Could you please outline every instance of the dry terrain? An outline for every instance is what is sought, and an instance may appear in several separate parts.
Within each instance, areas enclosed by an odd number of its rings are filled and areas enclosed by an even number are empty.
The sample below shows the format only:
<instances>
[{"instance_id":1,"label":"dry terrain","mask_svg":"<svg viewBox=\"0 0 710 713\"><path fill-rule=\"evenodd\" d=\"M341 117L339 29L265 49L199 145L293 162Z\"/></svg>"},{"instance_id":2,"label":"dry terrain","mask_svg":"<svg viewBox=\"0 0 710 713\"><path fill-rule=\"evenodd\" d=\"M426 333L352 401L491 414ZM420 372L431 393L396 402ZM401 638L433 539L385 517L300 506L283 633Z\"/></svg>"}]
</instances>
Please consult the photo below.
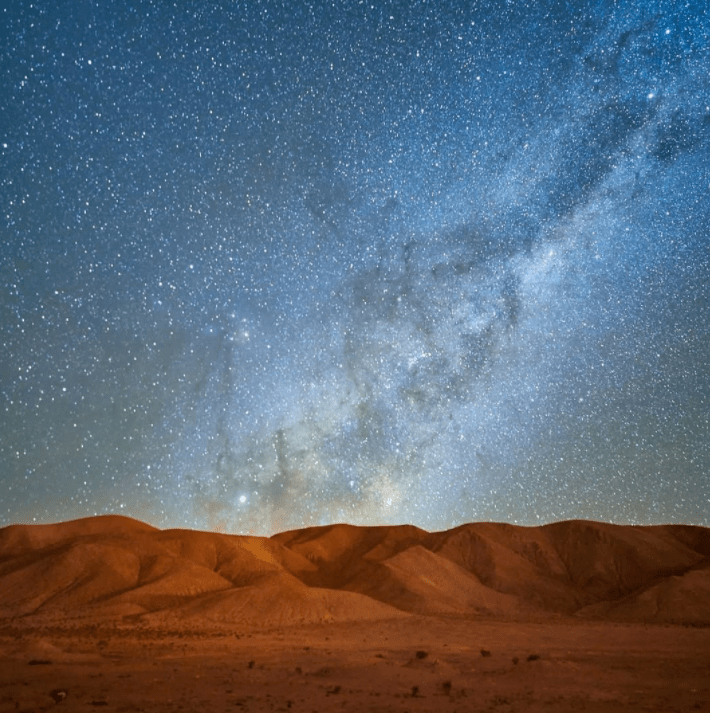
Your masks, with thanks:
<instances>
[{"instance_id":1,"label":"dry terrain","mask_svg":"<svg viewBox=\"0 0 710 713\"><path fill-rule=\"evenodd\" d=\"M428 533L410 526L373 528L338 525L282 533L269 539L180 530L161 531L126 517L100 517L46 526L13 526L0 530L0 711L88 710L131 711L435 711L710 711L710 531L696 526L628 527L577 521L532 528L486 523L466 525L443 533Z\"/></svg>"}]
</instances>

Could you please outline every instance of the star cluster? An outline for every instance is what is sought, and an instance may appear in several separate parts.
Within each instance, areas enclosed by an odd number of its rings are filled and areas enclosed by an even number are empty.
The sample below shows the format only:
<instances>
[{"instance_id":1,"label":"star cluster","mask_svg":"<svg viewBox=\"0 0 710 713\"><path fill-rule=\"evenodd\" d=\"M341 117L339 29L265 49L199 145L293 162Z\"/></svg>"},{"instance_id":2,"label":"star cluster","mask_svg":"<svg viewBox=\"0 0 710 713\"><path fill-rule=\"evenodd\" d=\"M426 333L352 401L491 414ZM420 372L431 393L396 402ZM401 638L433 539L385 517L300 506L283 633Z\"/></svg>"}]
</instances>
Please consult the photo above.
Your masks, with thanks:
<instances>
[{"instance_id":1,"label":"star cluster","mask_svg":"<svg viewBox=\"0 0 710 713\"><path fill-rule=\"evenodd\" d=\"M157 524L260 534L337 520L363 524L408 522L433 530L480 519L534 524L572 517L636 523L710 523L710 19L703 2L509 2L244 0L237 2L21 2L2 9L0 74L0 525L120 512Z\"/></svg>"}]
</instances>

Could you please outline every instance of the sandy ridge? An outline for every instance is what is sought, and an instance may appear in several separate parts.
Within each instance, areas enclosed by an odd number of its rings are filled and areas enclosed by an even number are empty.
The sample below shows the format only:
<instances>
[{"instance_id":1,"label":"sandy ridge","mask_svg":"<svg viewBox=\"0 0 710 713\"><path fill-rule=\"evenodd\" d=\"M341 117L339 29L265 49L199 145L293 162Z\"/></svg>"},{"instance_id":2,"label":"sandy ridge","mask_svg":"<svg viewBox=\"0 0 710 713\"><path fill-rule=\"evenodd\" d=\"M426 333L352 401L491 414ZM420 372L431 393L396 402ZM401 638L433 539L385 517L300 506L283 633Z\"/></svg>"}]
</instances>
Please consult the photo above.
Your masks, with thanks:
<instances>
[{"instance_id":1,"label":"sandy ridge","mask_svg":"<svg viewBox=\"0 0 710 713\"><path fill-rule=\"evenodd\" d=\"M268 538L186 530L160 530L139 521L119 516L101 516L50 525L15 525L0 529L0 617L128 617L162 622L174 617L199 621L239 622L252 625L385 619L434 614L512 619L570 615L599 619L694 624L710 624L710 529L690 526L623 526L586 521L566 521L534 528L497 523L473 523L433 534L412 526L363 527L341 524L284 532Z\"/></svg>"}]
</instances>

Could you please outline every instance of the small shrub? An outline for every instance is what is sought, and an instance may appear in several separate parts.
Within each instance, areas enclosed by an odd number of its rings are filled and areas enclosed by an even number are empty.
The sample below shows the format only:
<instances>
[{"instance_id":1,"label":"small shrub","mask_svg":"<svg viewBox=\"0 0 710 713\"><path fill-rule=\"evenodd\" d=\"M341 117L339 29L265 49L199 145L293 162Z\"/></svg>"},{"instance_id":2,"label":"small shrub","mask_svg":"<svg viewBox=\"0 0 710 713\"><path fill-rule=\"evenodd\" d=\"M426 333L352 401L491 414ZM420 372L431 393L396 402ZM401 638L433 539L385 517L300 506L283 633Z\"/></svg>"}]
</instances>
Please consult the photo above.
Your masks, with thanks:
<instances>
[{"instance_id":1,"label":"small shrub","mask_svg":"<svg viewBox=\"0 0 710 713\"><path fill-rule=\"evenodd\" d=\"M482 649L480 651L482 657L489 657L492 655L490 650Z\"/></svg>"},{"instance_id":2,"label":"small shrub","mask_svg":"<svg viewBox=\"0 0 710 713\"><path fill-rule=\"evenodd\" d=\"M415 655L417 659L424 659L428 656L428 652L423 650L417 650Z\"/></svg>"}]
</instances>

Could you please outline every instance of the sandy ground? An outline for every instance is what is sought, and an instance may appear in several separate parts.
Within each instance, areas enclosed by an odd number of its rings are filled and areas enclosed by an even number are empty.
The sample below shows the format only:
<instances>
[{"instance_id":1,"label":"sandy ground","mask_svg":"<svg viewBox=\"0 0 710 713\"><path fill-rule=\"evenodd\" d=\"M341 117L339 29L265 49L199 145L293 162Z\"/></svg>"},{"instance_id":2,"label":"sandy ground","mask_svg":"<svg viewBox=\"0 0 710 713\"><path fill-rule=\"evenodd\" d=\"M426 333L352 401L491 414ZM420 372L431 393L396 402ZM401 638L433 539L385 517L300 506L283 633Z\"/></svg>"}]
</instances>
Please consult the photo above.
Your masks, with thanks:
<instances>
[{"instance_id":1,"label":"sandy ground","mask_svg":"<svg viewBox=\"0 0 710 713\"><path fill-rule=\"evenodd\" d=\"M710 628L594 623L563 619L533 624L433 617L413 617L373 624L344 623L255 631L231 628L205 630L144 628L139 625L80 625L20 627L17 623L0 625L0 711L192 711L229 712L264 711L491 711L509 713L516 711L710 711Z\"/></svg>"}]
</instances>

